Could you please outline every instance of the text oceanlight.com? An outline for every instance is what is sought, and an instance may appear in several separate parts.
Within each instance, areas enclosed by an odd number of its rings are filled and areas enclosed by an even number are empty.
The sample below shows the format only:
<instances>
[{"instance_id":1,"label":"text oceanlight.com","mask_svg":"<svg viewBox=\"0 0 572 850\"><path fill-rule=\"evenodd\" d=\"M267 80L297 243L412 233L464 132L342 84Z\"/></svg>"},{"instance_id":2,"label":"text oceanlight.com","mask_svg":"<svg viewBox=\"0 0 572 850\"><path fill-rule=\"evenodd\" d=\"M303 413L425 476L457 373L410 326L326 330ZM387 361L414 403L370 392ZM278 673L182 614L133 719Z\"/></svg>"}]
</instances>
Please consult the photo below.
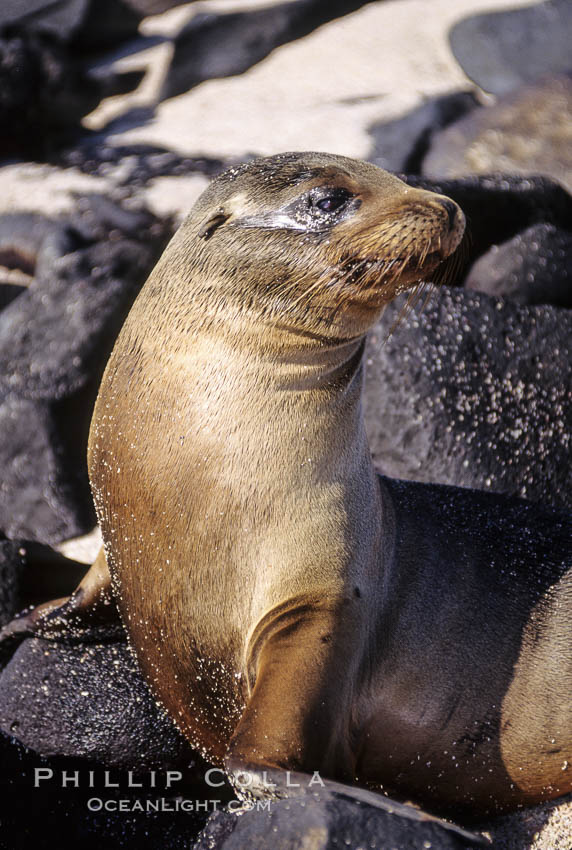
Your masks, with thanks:
<instances>
[{"instance_id":1,"label":"text oceanlight.com","mask_svg":"<svg viewBox=\"0 0 572 850\"><path fill-rule=\"evenodd\" d=\"M111 798L105 799L94 797L87 800L87 807L90 811L123 812L129 813L136 812L169 812L173 813L180 812L188 813L207 812L212 812L224 809L232 812L255 809L259 811L270 811L272 802L270 799L243 801L233 800L226 802L219 800L192 800L184 798L161 798L140 800L136 799L115 799Z\"/></svg>"}]
</instances>

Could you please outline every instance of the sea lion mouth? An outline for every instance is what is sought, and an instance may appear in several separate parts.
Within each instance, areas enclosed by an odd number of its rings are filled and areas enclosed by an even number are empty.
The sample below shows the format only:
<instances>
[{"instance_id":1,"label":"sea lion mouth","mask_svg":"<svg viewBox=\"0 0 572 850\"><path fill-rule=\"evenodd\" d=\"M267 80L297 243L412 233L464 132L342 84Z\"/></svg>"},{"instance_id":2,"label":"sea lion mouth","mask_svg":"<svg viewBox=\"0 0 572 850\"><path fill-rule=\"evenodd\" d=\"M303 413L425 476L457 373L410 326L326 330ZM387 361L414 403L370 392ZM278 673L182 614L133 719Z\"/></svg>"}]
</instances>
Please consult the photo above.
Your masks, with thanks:
<instances>
[{"instance_id":1,"label":"sea lion mouth","mask_svg":"<svg viewBox=\"0 0 572 850\"><path fill-rule=\"evenodd\" d=\"M447 258L448 254L443 254L441 251L437 250L432 252L431 252L425 257L423 265L427 264L432 265L433 263L437 264L443 262Z\"/></svg>"},{"instance_id":2,"label":"sea lion mouth","mask_svg":"<svg viewBox=\"0 0 572 850\"><path fill-rule=\"evenodd\" d=\"M361 289L379 289L386 286L413 286L416 282L412 275L416 275L420 279L433 273L439 265L446 261L450 255L439 250L434 250L422 257L415 255L410 256L400 255L387 259L370 257L362 258L356 257L344 258L338 267L337 276L339 281L349 286L357 286Z\"/></svg>"},{"instance_id":3,"label":"sea lion mouth","mask_svg":"<svg viewBox=\"0 0 572 850\"><path fill-rule=\"evenodd\" d=\"M336 314L344 304L362 311L377 310L390 302L400 294L410 293L405 306L401 312L396 326L415 305L425 292L428 299L435 288L452 281L461 262L461 244L450 250L452 243L438 240L434 248L422 253L400 254L389 259L369 256L365 258L345 256L336 268L331 281L339 287L338 292L341 299L336 308Z\"/></svg>"}]
</instances>

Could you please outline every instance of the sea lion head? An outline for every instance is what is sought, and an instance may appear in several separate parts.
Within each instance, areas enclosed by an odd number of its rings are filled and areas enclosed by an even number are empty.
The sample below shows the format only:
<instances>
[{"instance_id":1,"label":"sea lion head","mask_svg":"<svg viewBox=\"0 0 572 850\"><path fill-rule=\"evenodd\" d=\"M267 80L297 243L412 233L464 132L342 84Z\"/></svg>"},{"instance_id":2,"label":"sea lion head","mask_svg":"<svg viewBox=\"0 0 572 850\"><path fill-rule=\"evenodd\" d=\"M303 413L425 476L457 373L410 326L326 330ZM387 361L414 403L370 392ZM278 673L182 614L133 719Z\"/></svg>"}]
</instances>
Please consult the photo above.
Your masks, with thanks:
<instances>
[{"instance_id":1,"label":"sea lion head","mask_svg":"<svg viewBox=\"0 0 572 850\"><path fill-rule=\"evenodd\" d=\"M182 227L173 249L181 255L176 267L186 269L184 278L192 284L194 297L208 299L209 311L221 308L232 315L249 311L259 320L323 338L345 340L364 334L378 318L383 307L399 293L430 280L441 263L457 249L464 230L464 216L457 204L447 197L412 187L372 164L324 153L287 153L254 160L220 174L201 196Z\"/></svg>"}]
</instances>

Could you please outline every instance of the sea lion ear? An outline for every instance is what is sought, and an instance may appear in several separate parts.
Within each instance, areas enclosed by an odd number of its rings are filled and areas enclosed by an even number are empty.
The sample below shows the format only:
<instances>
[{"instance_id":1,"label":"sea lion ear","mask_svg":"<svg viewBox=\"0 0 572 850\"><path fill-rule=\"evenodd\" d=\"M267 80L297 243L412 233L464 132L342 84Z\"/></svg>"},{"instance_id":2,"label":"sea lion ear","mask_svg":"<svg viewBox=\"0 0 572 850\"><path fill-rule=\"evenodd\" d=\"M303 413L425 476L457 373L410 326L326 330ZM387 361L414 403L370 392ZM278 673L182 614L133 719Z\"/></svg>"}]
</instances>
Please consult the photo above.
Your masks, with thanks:
<instances>
[{"instance_id":1,"label":"sea lion ear","mask_svg":"<svg viewBox=\"0 0 572 850\"><path fill-rule=\"evenodd\" d=\"M198 237L208 240L219 226L220 226L230 217L230 213L225 213L224 208L219 208L216 212L212 213L201 225L198 231Z\"/></svg>"}]
</instances>

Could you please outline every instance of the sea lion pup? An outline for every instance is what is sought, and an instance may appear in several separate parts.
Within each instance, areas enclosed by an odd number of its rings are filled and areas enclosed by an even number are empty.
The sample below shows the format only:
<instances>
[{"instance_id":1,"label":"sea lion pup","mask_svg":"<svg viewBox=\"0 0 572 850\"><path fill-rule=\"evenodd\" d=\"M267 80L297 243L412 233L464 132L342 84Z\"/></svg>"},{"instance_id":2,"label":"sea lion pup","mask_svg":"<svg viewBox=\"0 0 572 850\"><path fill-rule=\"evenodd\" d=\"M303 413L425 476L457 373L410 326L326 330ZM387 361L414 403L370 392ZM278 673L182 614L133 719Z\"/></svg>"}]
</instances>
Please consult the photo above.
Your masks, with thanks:
<instances>
[{"instance_id":1,"label":"sea lion pup","mask_svg":"<svg viewBox=\"0 0 572 850\"><path fill-rule=\"evenodd\" d=\"M196 749L234 775L244 767L258 780L266 769L287 768L406 795L443 810L465 807L475 814L557 796L572 788L570 616L570 522L525 502L454 488L397 482L377 477L371 462L361 412L364 336L391 297L428 279L459 244L465 224L461 210L448 198L409 187L373 165L327 154L291 153L254 161L221 174L205 191L165 252L128 316L105 372L93 418L89 449L90 477L118 605L142 669L152 689ZM105 585L100 558L98 587Z\"/></svg>"}]
</instances>

